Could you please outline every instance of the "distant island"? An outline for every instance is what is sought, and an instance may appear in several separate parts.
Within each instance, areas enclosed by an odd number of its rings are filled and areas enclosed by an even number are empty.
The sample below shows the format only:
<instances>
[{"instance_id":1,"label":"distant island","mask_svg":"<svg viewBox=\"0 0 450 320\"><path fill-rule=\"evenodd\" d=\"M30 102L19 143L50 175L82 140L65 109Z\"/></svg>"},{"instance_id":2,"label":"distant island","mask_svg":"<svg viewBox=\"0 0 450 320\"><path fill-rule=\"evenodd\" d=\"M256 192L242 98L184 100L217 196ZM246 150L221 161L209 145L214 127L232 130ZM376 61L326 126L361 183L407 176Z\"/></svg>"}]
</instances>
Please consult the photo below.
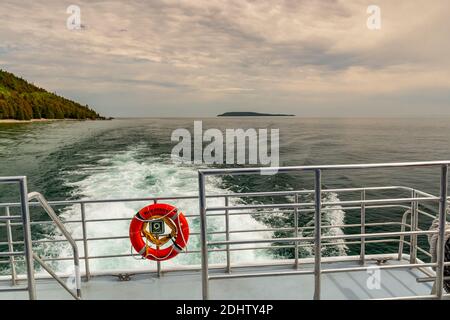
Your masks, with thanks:
<instances>
[{"instance_id":1,"label":"distant island","mask_svg":"<svg viewBox=\"0 0 450 320\"><path fill-rule=\"evenodd\" d=\"M96 120L105 119L87 105L84 106L78 103L49 92L30 83L6 71L0 70L0 120L14 120L55 119Z\"/></svg>"},{"instance_id":2,"label":"distant island","mask_svg":"<svg viewBox=\"0 0 450 320\"><path fill-rule=\"evenodd\" d=\"M296 115L288 114L271 114L267 113L249 112L226 112L217 116L220 117L251 117L256 116L254 117L267 116L294 116Z\"/></svg>"}]
</instances>

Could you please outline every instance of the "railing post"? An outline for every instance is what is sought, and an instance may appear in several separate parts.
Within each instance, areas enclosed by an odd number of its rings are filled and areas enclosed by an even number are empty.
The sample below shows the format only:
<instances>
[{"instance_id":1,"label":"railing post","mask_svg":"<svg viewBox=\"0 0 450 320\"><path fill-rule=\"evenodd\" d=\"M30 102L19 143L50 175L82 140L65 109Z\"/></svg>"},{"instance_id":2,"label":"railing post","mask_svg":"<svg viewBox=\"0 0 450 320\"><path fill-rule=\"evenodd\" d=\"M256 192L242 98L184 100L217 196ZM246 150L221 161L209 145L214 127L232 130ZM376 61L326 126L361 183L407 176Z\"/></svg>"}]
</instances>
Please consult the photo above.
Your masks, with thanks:
<instances>
[{"instance_id":1,"label":"railing post","mask_svg":"<svg viewBox=\"0 0 450 320\"><path fill-rule=\"evenodd\" d=\"M405 236L403 235L400 236L399 245L398 256L398 260L401 261L403 256L404 242ZM402 217L401 228L401 232L405 232L407 220L407 215L410 214L411 214L411 210L407 210L403 215Z\"/></svg>"},{"instance_id":2,"label":"railing post","mask_svg":"<svg viewBox=\"0 0 450 320\"><path fill-rule=\"evenodd\" d=\"M209 300L209 285L208 262L208 255L207 232L207 226L206 207L205 184L205 177L203 173L199 170L199 193L200 227L201 253L202 263L202 296L203 300Z\"/></svg>"},{"instance_id":3,"label":"railing post","mask_svg":"<svg viewBox=\"0 0 450 320\"><path fill-rule=\"evenodd\" d=\"M299 235L298 230L298 207L295 207L294 210L294 229L295 227L294 235L297 239ZM295 259L295 268L298 269L299 265L299 255L298 242L295 242L295 249L294 253ZM299 195L296 193L294 197L294 200L297 205L299 200Z\"/></svg>"},{"instance_id":4,"label":"railing post","mask_svg":"<svg viewBox=\"0 0 450 320\"><path fill-rule=\"evenodd\" d=\"M226 241L229 241L230 239L230 230L229 215L229 211L227 208L225 211L225 219L226 237ZM226 257L227 265L226 269L228 273L231 273L231 263L230 246L231 245L227 244L226 249ZM225 206L228 207L229 205L229 197L227 196L225 196Z\"/></svg>"},{"instance_id":5,"label":"railing post","mask_svg":"<svg viewBox=\"0 0 450 320\"><path fill-rule=\"evenodd\" d=\"M315 225L315 231L314 235L315 241L314 246L315 244L314 259L315 257L314 275L315 281L314 296L314 300L321 300L321 206L322 208L321 199L321 170L316 168L315 173Z\"/></svg>"},{"instance_id":6,"label":"railing post","mask_svg":"<svg viewBox=\"0 0 450 320\"><path fill-rule=\"evenodd\" d=\"M440 197L439 218L439 230L437 260L437 267L436 271L437 275L436 282L436 294L440 300L443 296L444 276L444 271L445 249L446 218L447 206L448 184L448 165L443 165L441 169Z\"/></svg>"},{"instance_id":7,"label":"railing post","mask_svg":"<svg viewBox=\"0 0 450 320\"><path fill-rule=\"evenodd\" d=\"M157 277L160 278L162 274L162 268L161 261L157 260ZM160 250L160 246L156 246L156 249L157 251Z\"/></svg>"},{"instance_id":8,"label":"railing post","mask_svg":"<svg viewBox=\"0 0 450 320\"><path fill-rule=\"evenodd\" d=\"M36 291L34 273L34 263L32 247L32 242L30 220L30 213L29 208L28 197L27 178L23 177L20 181L20 194L21 202L22 220L24 236L24 245L25 257L27 268L27 278L29 297L30 300L36 300Z\"/></svg>"},{"instance_id":9,"label":"railing post","mask_svg":"<svg viewBox=\"0 0 450 320\"><path fill-rule=\"evenodd\" d=\"M366 223L366 207L364 202L362 202L361 205L361 226L360 230L361 234L365 234L366 232L365 221ZM360 259L360 264L364 266L365 264L365 237L361 235ZM366 190L364 189L361 193L361 200L364 201L366 200Z\"/></svg>"},{"instance_id":10,"label":"railing post","mask_svg":"<svg viewBox=\"0 0 450 320\"><path fill-rule=\"evenodd\" d=\"M417 235L411 235L410 242L410 264L415 264L417 259ZM418 219L417 210L417 202L413 200L411 203L411 220L410 218L411 224L411 231L417 231L417 217ZM417 195L415 190L412 190L411 197L415 199Z\"/></svg>"},{"instance_id":11,"label":"railing post","mask_svg":"<svg viewBox=\"0 0 450 320\"><path fill-rule=\"evenodd\" d=\"M89 258L89 254L87 236L87 227L86 218L85 203L81 203L81 215L82 223L83 243L84 250L85 268L85 277L86 281L89 281L91 276L90 273Z\"/></svg>"},{"instance_id":12,"label":"railing post","mask_svg":"<svg viewBox=\"0 0 450 320\"><path fill-rule=\"evenodd\" d=\"M6 227L8 246L8 251L10 252L14 252L13 241L13 239L11 227L11 222L10 220L6 220ZM12 284L13 286L17 284L17 276L15 264L15 260L14 256L10 256L11 272L11 278ZM10 216L10 208L5 206L5 210L6 216Z\"/></svg>"},{"instance_id":13,"label":"railing post","mask_svg":"<svg viewBox=\"0 0 450 320\"><path fill-rule=\"evenodd\" d=\"M160 278L162 274L162 265L160 260L157 260L157 277ZM155 205L158 201L156 199L153 201ZM157 250L159 250L159 246L157 246Z\"/></svg>"}]
</instances>

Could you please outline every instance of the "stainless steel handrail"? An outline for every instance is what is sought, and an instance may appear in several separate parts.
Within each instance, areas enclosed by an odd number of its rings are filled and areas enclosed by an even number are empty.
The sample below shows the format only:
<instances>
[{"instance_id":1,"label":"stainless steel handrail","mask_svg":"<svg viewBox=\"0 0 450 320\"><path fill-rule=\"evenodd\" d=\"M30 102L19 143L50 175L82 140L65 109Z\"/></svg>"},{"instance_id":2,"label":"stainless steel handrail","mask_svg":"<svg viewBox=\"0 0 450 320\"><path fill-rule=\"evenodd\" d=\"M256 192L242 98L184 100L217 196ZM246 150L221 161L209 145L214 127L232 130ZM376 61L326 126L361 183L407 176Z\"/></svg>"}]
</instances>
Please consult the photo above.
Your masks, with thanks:
<instances>
[{"instance_id":1,"label":"stainless steel handrail","mask_svg":"<svg viewBox=\"0 0 450 320\"><path fill-rule=\"evenodd\" d=\"M343 241L344 244L361 244L395 242L399 242L399 252L403 252L402 244L412 244L404 239L405 236L424 234L419 228L416 232L390 233L385 234L386 237L396 236L398 239L365 240L378 235L362 232L356 235L347 235L332 237L322 236L318 246L315 236L298 239L295 235L292 245L280 246L269 246L237 248L233 247L236 243L231 242L229 235L234 233L247 232L257 232L253 230L231 230L226 225L224 231L207 232L207 234L225 234L227 242L222 243L224 248L207 249L207 252L225 252L227 256L226 269L231 276L231 265L230 252L241 250L274 249L280 248L317 247L332 245L334 243L322 243L322 241L341 239L347 239L351 241ZM387 186L383 187L372 187L329 189L321 189L321 194L332 192L354 192L358 195L367 191L381 191L388 190L412 193L416 191L416 197L372 200L366 200L362 195L360 200L352 201L322 201L320 213L326 210L336 210L332 206L340 206L339 209L346 210L368 210L376 208L402 208L407 210L412 208L405 203L411 203L425 201L435 202L442 199L442 194L439 198L431 194L408 187L400 186ZM132 218L120 218L86 219L86 204L121 202L131 202L194 199L200 199L200 205L202 197L191 196L156 197L118 199L53 201L46 203L50 206L81 205L81 219L64 221L60 223L81 223L83 233L82 238L72 239L74 243L83 241L85 256L77 258L85 260L85 273L88 280L90 275L89 264L90 259L129 257L133 254L90 255L88 251L88 243L92 241L114 239L124 239L128 236L104 237L88 238L86 229L88 222L129 220ZM205 208L205 215L207 210L209 217L228 216L247 214L261 214L261 211L235 212L237 206L230 206L226 199L237 197L287 196L294 198L302 194L312 195L317 194L317 189L313 190L301 190L255 193L229 193L204 195L204 200L212 198L223 198L225 202L225 207ZM304 213L317 215L317 202L299 203L295 199L293 204L289 203L283 212L295 214ZM283 228L269 228L273 231L295 231L315 229L315 234L321 234L316 229L323 230L327 228L338 227L319 224L319 227ZM267 208L260 206L242 206L242 210L247 210L252 208L269 210L280 209L277 205ZM341 226L346 227L369 227L362 217L361 223ZM55 258L40 259L44 261L59 261L72 259L70 257L59 257ZM37 240L32 243L49 242L61 242L65 239L53 239L49 240ZM185 253L201 253L203 259L204 254L203 241L201 250L191 250ZM6 208L20 206L18 203L7 203L0 206ZM430 219L434 216L422 210L417 210L417 214L422 214ZM410 229L411 227L405 220L396 224ZM194 232L191 234L203 238L204 234L202 228L199 233ZM316 280L319 275L329 271L315 270ZM200 214L189 214L186 216L202 218L202 209ZM26 204L30 206L40 206L39 202L31 202ZM30 224L50 223L47 221L35 221ZM379 225L391 225L395 222L386 222ZM364 254L361 252L360 259L364 262ZM161 264L157 270L161 273ZM320 288L320 279L316 286ZM397 237L403 235L403 240ZM352 241L360 238L362 241ZM217 211L208 211L213 208ZM204 175L204 170L199 172ZM205 272L204 266L201 271ZM13 221L10 225L15 225ZM416 248L421 252L421 248Z\"/></svg>"},{"instance_id":2,"label":"stainless steel handrail","mask_svg":"<svg viewBox=\"0 0 450 320\"><path fill-rule=\"evenodd\" d=\"M89 280L91 274L89 268L89 260L96 259L138 256L137 254L115 254L91 256L87 250L89 241L109 240L116 239L127 239L128 235L117 236L87 238L87 222L103 222L132 220L130 218L116 218L86 219L85 209L85 204L103 203L111 200L71 200L67 201L52 201L48 203L55 206L75 205L80 203L81 207L82 220L65 220L63 224L74 223L81 223L83 234L82 238L73 239L78 242L82 241L85 248L85 255L79 258L85 260L85 272L86 280ZM348 193L355 192L396 190L401 191L409 191L414 190L408 187L398 186L385 186L381 187L348 188L334 189L322 189L323 193L334 192ZM235 248L211 250L217 252L227 252L227 270L231 269L231 261L229 253L233 251L248 250L273 250L279 248L285 248L292 247L291 245L274 247L270 246L266 246L242 248ZM262 229L248 230L219 231L209 232L209 234L224 234L228 236L235 233L265 231L295 231L295 229L289 228L268 228L263 230ZM262 192L263 195L295 196L301 194L310 194L314 192L313 190L301 190L297 191ZM297 209L297 213L314 213L314 208L310 208L312 203L301 203L298 207L305 207L308 209L298 209L294 207L294 211L284 211L282 212L295 214L295 210ZM366 206L367 210L379 208L400 208L409 209L409 206L405 206L401 204L396 204L392 205L370 205ZM162 199L195 199L195 196L184 196L180 197L174 196L172 197L161 197L143 198L145 199L155 199L154 201ZM209 195L208 198L224 197L225 201L229 197L238 197L242 194L230 194L219 194ZM34 240L33 243L52 243L66 241L63 239L47 239L42 240ZM71 260L71 257L62 257L41 259L44 261L58 261ZM344 228L361 226L358 224L347 225L331 226L321 226L322 229L341 227ZM341 201L327 203L331 207L324 207L321 211L331 210L335 210L334 205L340 205ZM388 239L384 240L370 240L370 243L378 243L399 242L395 239ZM360 210L360 206L343 206L339 209L346 210ZM386 222L377 224L367 224L367 226L378 226L400 224L393 222ZM253 214L251 212L228 212L228 216ZM32 221L32 225L46 224L53 223L53 221ZM228 210L224 213L220 213L214 212L208 216L226 216ZM359 242L343 240L341 244L356 244ZM134 201L142 201L142 198L124 199L129 202ZM301 227L297 230L303 230L314 229L314 227ZM199 250L189 250L184 253L199 253ZM294 248L311 246L308 244L300 244ZM186 217L198 217L198 214L187 214ZM37 206L41 204L37 202L30 202L30 205ZM193 231L191 236L198 236L201 234ZM242 195L249 195L254 196L256 193L246 193ZM402 226L410 227L408 224L403 223ZM16 207L19 204L9 204ZM435 196L428 194L429 198ZM5 261L0 261L0 263L8 263ZM21 242L13 242L14 245ZM115 198L112 202L117 202ZM258 210L258 214L263 213ZM330 245L325 243L321 245ZM161 272L161 268L157 271ZM10 225L17 225L13 223Z\"/></svg>"},{"instance_id":3,"label":"stainless steel handrail","mask_svg":"<svg viewBox=\"0 0 450 320\"><path fill-rule=\"evenodd\" d=\"M170 200L198 200L198 195L190 195L188 196L175 196L153 197L131 198L105 199L87 199L75 200L53 201L49 201L48 203L53 206L59 206L79 204L91 204L131 202L157 201ZM288 191L266 192L233 193L220 193L208 195L205 198L223 198L227 197L232 198L260 197L275 196L292 196L304 194L310 194L314 192L314 190L292 190ZM405 186L380 186L378 187L365 187L343 188L331 188L322 190L323 193L335 193L369 191L402 190L406 192L411 192L414 190L422 194L426 197L434 197L436 196ZM0 203L0 207L19 207L21 203ZM31 201L30 206L39 206L39 203Z\"/></svg>"},{"instance_id":4,"label":"stainless steel handrail","mask_svg":"<svg viewBox=\"0 0 450 320\"><path fill-rule=\"evenodd\" d=\"M132 218L122 218L86 219L86 204L92 204L116 202L126 202L171 200L188 199L197 199L197 196L168 196L164 197L131 198L123 199L83 200L53 201L48 203L55 206L71 205L80 204L81 212L81 220L68 220L63 223L81 223L83 234L82 240L76 238L75 241L83 241L85 255L80 259L84 259L86 280L89 280L91 275L89 260L106 258L136 256L132 254L124 254L96 256L90 256L88 245L89 241L116 239L126 239L128 236L107 237L87 238L87 223L90 222L130 220ZM229 193L209 195L206 198L224 198L226 203L228 198L237 197L243 198L248 197L277 196L291 196L295 198L303 194L311 194L313 190L298 190L294 191L286 191L251 193ZM344 193L394 190L411 192L412 188L401 186L382 186L380 187L338 188L332 189L324 189L323 193L335 192ZM303 203L296 207L297 214L310 212L314 214L314 209L302 209L299 207L308 207L313 204ZM227 216L241 215L250 213L230 212L225 209L225 214L219 213L210 214L210 216ZM367 205L368 209L373 208L402 207L401 203L396 205ZM231 271L231 263L230 252L236 249L230 249L226 251L227 270ZM54 240L41 240L33 241L33 243L60 242L65 240L52 239ZM53 258L43 259L43 261L57 261L68 260L67 256L66 257ZM226 230L222 232L214 232L213 234L225 233L228 238L230 233L249 232L245 230L228 232ZM34 221L30 224L45 224L51 222L45 221ZM276 249L271 247L257 247L256 250L270 249L271 250ZM358 207L345 207L344 205L343 210L349 210L358 209ZM0 207L7 205L14 207L19 204L9 203L11 204L0 204ZM36 206L41 205L38 203L30 202L30 206ZM196 214L187 214L186 217L196 217ZM185 253L197 253L198 251L192 250ZM158 275L161 271L160 263L158 266ZM334 210L334 208L325 208L322 210ZM282 229L268 229L266 230L278 231ZM190 235L195 236L200 234L195 232ZM329 203L330 205L341 204L342 203ZM296 251L299 246L303 247L304 245L295 246ZM308 229L303 227L298 230L303 230ZM434 196L426 194L429 198ZM349 241L343 241L344 245ZM364 259L362 254L362 262ZM321 228L328 228L324 226Z\"/></svg>"},{"instance_id":5,"label":"stainless steel handrail","mask_svg":"<svg viewBox=\"0 0 450 320\"><path fill-rule=\"evenodd\" d=\"M443 267L450 264L444 262L444 246L446 217L448 196L447 192L448 184L448 167L450 161L434 161L430 162L416 162L369 164L335 165L309 166L250 168L228 169L217 169L199 170L198 175L201 237L202 269L202 293L203 299L209 299L209 281L220 276L209 276L209 264L208 259L209 245L224 245L229 246L235 244L268 242L264 240L226 241L208 241L207 213L212 211L257 209L286 208L294 209L299 207L296 203L285 204L213 207L207 207L206 182L206 176L275 173L286 173L298 171L309 171L314 173L314 203L315 213L315 228L314 237L309 237L309 240L314 240L315 255L314 270L315 285L314 290L314 299L321 299L321 275L326 272L321 270L321 251L323 239L341 239L343 236L322 237L322 229L321 216L323 209L322 196L323 192L321 179L322 171L335 170L347 170L385 168L439 167L441 180L439 198L423 192L419 193L423 197L418 197L414 191L411 198L367 200L363 197L356 201L344 201L340 204L361 204L363 214L365 210L364 206L368 204L381 204L411 202L411 231L376 233L369 234L363 233L351 236L363 240L368 237L402 236L411 235L410 243L413 256L417 253L416 235L434 234L438 231L428 231L418 230L417 218L418 210L416 204L422 201L439 202L439 223L438 258L436 263L422 264L416 264L414 256L409 264L398 266L387 266L383 268L416 267L431 266L437 268L436 275L436 284L438 291L430 296L443 299ZM292 242L301 241L302 238L295 237L282 239L271 239L271 242ZM357 268L349 268L329 270L325 273L369 269L365 266ZM224 275L219 278L235 277L233 275ZM298 274L305 271L295 271L290 274ZM278 273L269 273L265 276L276 275ZM400 245L406 242L401 237ZM262 276L251 274L247 276Z\"/></svg>"},{"instance_id":6,"label":"stainless steel handrail","mask_svg":"<svg viewBox=\"0 0 450 320\"><path fill-rule=\"evenodd\" d=\"M40 204L44 210L49 216L67 240L70 244L72 248L73 252L73 256L75 272L76 295L70 289L60 278L56 273L52 271L50 267L39 257L35 253L34 256L35 260L60 284L76 299L81 299L81 282L79 262L79 254L77 245L75 241L72 237L56 214L43 195L37 192L33 192L28 194L28 201L37 200Z\"/></svg>"},{"instance_id":7,"label":"stainless steel handrail","mask_svg":"<svg viewBox=\"0 0 450 320\"><path fill-rule=\"evenodd\" d=\"M417 162L409 162L387 163L354 164L342 165L320 165L298 166L274 167L263 167L243 168L233 169L235 168L223 169L205 169L199 170L199 175L232 175L255 174L266 173L264 174L282 173L286 173L298 171L313 171L321 170L319 171L332 170L347 170L366 169L389 168L393 168L424 167L446 166L450 165L450 161L421 161Z\"/></svg>"},{"instance_id":8,"label":"stainless steel handrail","mask_svg":"<svg viewBox=\"0 0 450 320\"><path fill-rule=\"evenodd\" d=\"M19 206L21 210L21 215L19 219L23 222L21 223L23 230L23 245L24 249L23 254L25 257L27 278L26 276L27 286L23 287L17 287L2 289L0 291L28 291L29 300L36 300L36 291L34 271L34 263L32 247L32 240L30 222L30 215L27 194L28 196L27 179L25 176L19 176L17 177L0 177L0 184L12 184L19 183L20 202ZM9 211L7 207L6 212L6 220L7 236L8 242L12 242L11 223L7 223L16 218L17 217L9 215ZM10 259L12 275L11 277L13 286L16 284L17 276L15 268L13 255L9 255ZM8 245L9 250L13 249L12 243Z\"/></svg>"}]
</instances>

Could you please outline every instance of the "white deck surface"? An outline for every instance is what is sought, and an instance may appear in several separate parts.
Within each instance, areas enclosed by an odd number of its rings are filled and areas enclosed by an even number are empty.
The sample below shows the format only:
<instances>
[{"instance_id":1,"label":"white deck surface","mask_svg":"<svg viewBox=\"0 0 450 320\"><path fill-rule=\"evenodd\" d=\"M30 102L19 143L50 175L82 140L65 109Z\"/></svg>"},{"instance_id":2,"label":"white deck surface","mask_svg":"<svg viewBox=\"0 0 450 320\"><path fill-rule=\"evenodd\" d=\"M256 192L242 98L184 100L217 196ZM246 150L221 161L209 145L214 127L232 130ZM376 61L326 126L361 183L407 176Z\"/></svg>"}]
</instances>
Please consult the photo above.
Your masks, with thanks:
<instances>
[{"instance_id":1,"label":"white deck surface","mask_svg":"<svg viewBox=\"0 0 450 320\"><path fill-rule=\"evenodd\" d=\"M165 273L159 278L153 274L140 274L132 276L130 281L119 281L116 276L93 276L89 282L83 282L82 289L83 299L109 300L122 299L161 299L182 300L201 299L201 272L178 271ZM369 274L365 271L322 274L322 299L370 299L406 296L426 295L430 294L432 287L432 282L420 283L416 281L417 277L425 277L424 273L416 269L400 268L401 269L381 270L381 289L369 289L367 285ZM210 280L210 294L212 299L300 299L312 299L313 295L314 281L313 275L290 275L286 276ZM37 280L37 299L73 299L58 283L53 280ZM285 266L276 267L254 267L237 270L233 273L264 272L277 270L281 272L294 270ZM0 299L28 299L27 292L0 293ZM322 269L358 266L357 262L341 262L322 265ZM0 282L0 289L9 286L9 282ZM312 265L303 265L301 269L311 269ZM387 264L398 264L400 261L388 261ZM211 274L224 274L216 271Z\"/></svg>"}]
</instances>

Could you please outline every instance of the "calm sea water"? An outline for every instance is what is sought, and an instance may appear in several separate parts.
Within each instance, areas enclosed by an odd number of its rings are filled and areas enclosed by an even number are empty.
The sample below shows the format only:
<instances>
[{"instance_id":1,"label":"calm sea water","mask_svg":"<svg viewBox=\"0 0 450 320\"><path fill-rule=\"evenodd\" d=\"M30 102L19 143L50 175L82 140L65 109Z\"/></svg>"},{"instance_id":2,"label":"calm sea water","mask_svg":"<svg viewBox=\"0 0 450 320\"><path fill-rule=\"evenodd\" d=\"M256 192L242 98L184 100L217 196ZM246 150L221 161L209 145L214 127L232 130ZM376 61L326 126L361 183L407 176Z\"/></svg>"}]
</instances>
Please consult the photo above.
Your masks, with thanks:
<instances>
[{"instance_id":1,"label":"calm sea water","mask_svg":"<svg viewBox=\"0 0 450 320\"><path fill-rule=\"evenodd\" d=\"M39 191L51 200L90 198L94 199L151 196L197 194L197 166L174 164L169 156L174 145L170 139L173 129L186 128L192 130L194 119L121 119L110 121L82 122L64 122L0 125L0 176L28 175L30 190ZM224 130L228 128L278 128L280 132L280 165L338 164L450 159L450 119L312 119L290 118L210 118L202 119L204 129L213 128ZM348 187L402 185L414 187L435 194L439 189L438 169L390 169L386 170L327 172L322 179L325 187ZM254 176L223 177L208 181L208 189L211 193L309 189L313 187L313 177L309 173L283 174L268 177ZM293 222L289 215L279 212L271 215L254 215L232 220L232 228L239 229L247 228L262 229L274 226L292 226ZM88 218L115 217L129 217L146 203L88 205ZM90 223L88 235L94 237L109 235L126 235L128 224L124 222L115 224ZM129 253L128 240L101 241L92 245L90 254ZM292 249L246 251L235 254L234 259L249 260L293 256ZM325 222L330 224L355 223L359 222L359 212L337 208L324 216ZM372 210L367 213L368 222L399 221L404 210ZM360 246L338 243L329 247L325 253L356 254ZM41 244L39 250L49 256L60 256L67 253L68 247ZM58 234L52 228L33 226L33 233L36 239L57 238ZM79 206L67 206L57 210L62 218L68 220L79 217ZM16 201L18 194L12 187L0 186L0 201ZM394 251L396 243L368 245L368 252ZM259 238L285 236L285 233L257 232L234 237ZM186 212L196 212L197 201L186 201L174 203ZM292 199L237 199L236 202L284 202ZM93 262L95 268L117 267L117 262L111 262L104 259ZM356 233L358 229L330 229L329 234ZM212 220L209 227L216 231L223 228L223 220ZM299 223L304 226L311 223L311 215L301 215ZM329 200L350 199L350 195L329 194ZM180 258L175 263L191 263L200 258ZM43 213L33 209L33 220L44 219ZM75 224L70 227L75 236L81 234L81 227ZM122 264L127 268L139 262L130 260ZM193 237L189 245L193 248L198 247L198 241ZM198 228L198 222L194 218L191 223L194 230ZM312 253L306 247L300 254L306 256ZM0 237L4 239L4 230L0 230ZM218 254L216 259L220 261L224 257ZM426 246L424 238L421 243Z\"/></svg>"}]
</instances>

